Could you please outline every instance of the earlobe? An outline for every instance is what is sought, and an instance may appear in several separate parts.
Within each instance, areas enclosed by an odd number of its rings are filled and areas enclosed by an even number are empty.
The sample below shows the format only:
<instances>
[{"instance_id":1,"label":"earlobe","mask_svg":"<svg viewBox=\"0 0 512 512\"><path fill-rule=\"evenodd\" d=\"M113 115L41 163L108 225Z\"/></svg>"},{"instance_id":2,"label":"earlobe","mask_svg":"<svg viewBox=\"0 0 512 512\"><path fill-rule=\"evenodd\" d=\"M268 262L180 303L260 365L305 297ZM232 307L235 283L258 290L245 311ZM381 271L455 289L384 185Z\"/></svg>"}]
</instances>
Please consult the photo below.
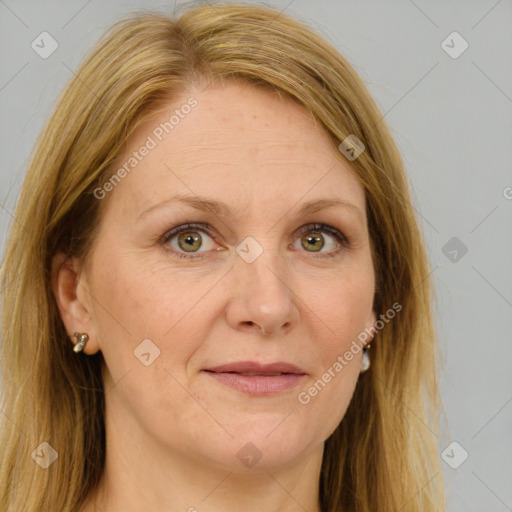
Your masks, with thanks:
<instances>
[{"instance_id":1,"label":"earlobe","mask_svg":"<svg viewBox=\"0 0 512 512\"><path fill-rule=\"evenodd\" d=\"M74 258L68 258L62 253L58 253L53 257L52 264L52 274L51 278L52 290L55 297L60 316L70 339L70 349L78 342L72 335L77 332L82 333L87 333L89 339L83 351L88 354L93 354L99 350L91 315L90 305L83 296L88 297L88 294L78 294L79 287L86 285L80 277L80 265L78 259Z\"/></svg>"},{"instance_id":2,"label":"earlobe","mask_svg":"<svg viewBox=\"0 0 512 512\"><path fill-rule=\"evenodd\" d=\"M373 334L374 333L371 338L367 343L368 344L372 342L375 336L375 325L377 321L377 315L374 309L372 312L370 316L370 330Z\"/></svg>"},{"instance_id":3,"label":"earlobe","mask_svg":"<svg viewBox=\"0 0 512 512\"><path fill-rule=\"evenodd\" d=\"M372 333L369 339L365 339L364 343L362 356L360 373L365 373L370 367L370 354L369 354L372 342L373 342L376 332L377 314L373 309L369 319L369 324L366 330Z\"/></svg>"}]
</instances>

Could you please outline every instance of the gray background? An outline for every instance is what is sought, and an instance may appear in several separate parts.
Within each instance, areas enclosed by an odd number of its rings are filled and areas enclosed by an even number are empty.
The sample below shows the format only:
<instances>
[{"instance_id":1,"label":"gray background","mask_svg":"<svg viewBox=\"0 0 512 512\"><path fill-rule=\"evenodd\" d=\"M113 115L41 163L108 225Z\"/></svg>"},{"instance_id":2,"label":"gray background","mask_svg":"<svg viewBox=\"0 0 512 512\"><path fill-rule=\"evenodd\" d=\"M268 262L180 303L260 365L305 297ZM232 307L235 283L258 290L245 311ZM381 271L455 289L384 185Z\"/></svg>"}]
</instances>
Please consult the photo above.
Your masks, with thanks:
<instances>
[{"instance_id":1,"label":"gray background","mask_svg":"<svg viewBox=\"0 0 512 512\"><path fill-rule=\"evenodd\" d=\"M441 384L447 422L444 435L439 441L440 455L453 440L460 444L445 451L442 466L449 486L449 512L487 511L512 511L512 335L512 22L512 0L452 1L435 0L339 1L274 0L266 3L301 18L319 31L345 55L366 82L391 127L408 169L417 209L426 234L439 300L438 326L444 359ZM109 24L133 8L148 8L171 12L174 2L132 0L98 1L28 1L0 0L0 120L0 248L3 252L6 232L32 147L61 90L80 61ZM46 60L31 49L31 42L45 30L56 39L60 47ZM440 44L455 30L470 44L458 58L452 58ZM447 39L452 52L460 48L460 41ZM470 455L463 463L464 449Z\"/></svg>"}]
</instances>

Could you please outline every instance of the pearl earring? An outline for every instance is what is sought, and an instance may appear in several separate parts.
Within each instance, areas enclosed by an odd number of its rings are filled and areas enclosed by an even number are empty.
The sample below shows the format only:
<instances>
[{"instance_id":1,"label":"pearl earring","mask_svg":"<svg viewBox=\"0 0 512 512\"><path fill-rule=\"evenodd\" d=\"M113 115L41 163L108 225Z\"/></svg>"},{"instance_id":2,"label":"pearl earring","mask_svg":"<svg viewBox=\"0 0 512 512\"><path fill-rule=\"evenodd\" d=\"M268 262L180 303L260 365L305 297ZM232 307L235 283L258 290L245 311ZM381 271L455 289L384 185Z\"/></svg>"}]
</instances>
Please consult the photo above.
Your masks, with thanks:
<instances>
[{"instance_id":1,"label":"pearl earring","mask_svg":"<svg viewBox=\"0 0 512 512\"><path fill-rule=\"evenodd\" d=\"M363 351L363 354L361 364L361 368L360 372L362 373L367 371L369 369L370 365L370 358L369 353L370 345L367 345Z\"/></svg>"}]
</instances>

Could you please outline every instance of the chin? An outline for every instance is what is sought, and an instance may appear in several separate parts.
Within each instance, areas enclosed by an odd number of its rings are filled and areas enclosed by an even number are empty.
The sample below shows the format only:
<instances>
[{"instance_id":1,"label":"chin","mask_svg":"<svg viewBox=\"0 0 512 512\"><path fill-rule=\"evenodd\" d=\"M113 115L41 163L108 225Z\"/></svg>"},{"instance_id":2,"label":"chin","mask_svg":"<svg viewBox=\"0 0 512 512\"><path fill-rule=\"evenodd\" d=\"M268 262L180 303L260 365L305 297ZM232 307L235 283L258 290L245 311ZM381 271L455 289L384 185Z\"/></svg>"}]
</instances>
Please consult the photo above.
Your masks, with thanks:
<instances>
[{"instance_id":1,"label":"chin","mask_svg":"<svg viewBox=\"0 0 512 512\"><path fill-rule=\"evenodd\" d=\"M255 419L231 425L229 432L233 435L232 439L224 435L224 442L220 443L218 435L209 445L204 447L207 457L215 461L216 465L221 466L226 470L244 474L248 472L263 471L271 472L283 467L296 465L299 461L316 448L322 447L324 441L323 436L308 430L308 425L290 422L291 417L284 421L286 414L276 421L275 414L268 418Z\"/></svg>"}]
</instances>

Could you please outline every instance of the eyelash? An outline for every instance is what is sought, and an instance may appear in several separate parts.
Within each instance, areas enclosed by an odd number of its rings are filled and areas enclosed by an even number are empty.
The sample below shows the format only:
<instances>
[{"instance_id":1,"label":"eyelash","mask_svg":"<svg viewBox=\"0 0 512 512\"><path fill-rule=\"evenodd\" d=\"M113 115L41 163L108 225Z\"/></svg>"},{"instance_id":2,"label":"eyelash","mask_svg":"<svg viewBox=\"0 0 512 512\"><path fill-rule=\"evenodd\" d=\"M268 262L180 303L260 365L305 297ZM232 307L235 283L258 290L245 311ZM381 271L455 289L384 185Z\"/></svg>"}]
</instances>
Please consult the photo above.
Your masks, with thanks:
<instances>
[{"instance_id":1,"label":"eyelash","mask_svg":"<svg viewBox=\"0 0 512 512\"><path fill-rule=\"evenodd\" d=\"M315 223L303 226L299 231L299 237L309 232L315 232L326 233L332 236L338 241L342 248L347 248L350 243L349 239L337 229L324 224ZM208 225L188 223L171 230L164 234L161 240L161 244L164 245L176 235L182 232L191 231L201 231L206 232L212 239L214 236ZM187 253L179 252L172 248L172 253L182 259L202 259L208 251L200 253ZM322 253L318 255L311 253L314 258L329 258L337 256L341 249L339 248L333 252L327 253Z\"/></svg>"}]
</instances>

